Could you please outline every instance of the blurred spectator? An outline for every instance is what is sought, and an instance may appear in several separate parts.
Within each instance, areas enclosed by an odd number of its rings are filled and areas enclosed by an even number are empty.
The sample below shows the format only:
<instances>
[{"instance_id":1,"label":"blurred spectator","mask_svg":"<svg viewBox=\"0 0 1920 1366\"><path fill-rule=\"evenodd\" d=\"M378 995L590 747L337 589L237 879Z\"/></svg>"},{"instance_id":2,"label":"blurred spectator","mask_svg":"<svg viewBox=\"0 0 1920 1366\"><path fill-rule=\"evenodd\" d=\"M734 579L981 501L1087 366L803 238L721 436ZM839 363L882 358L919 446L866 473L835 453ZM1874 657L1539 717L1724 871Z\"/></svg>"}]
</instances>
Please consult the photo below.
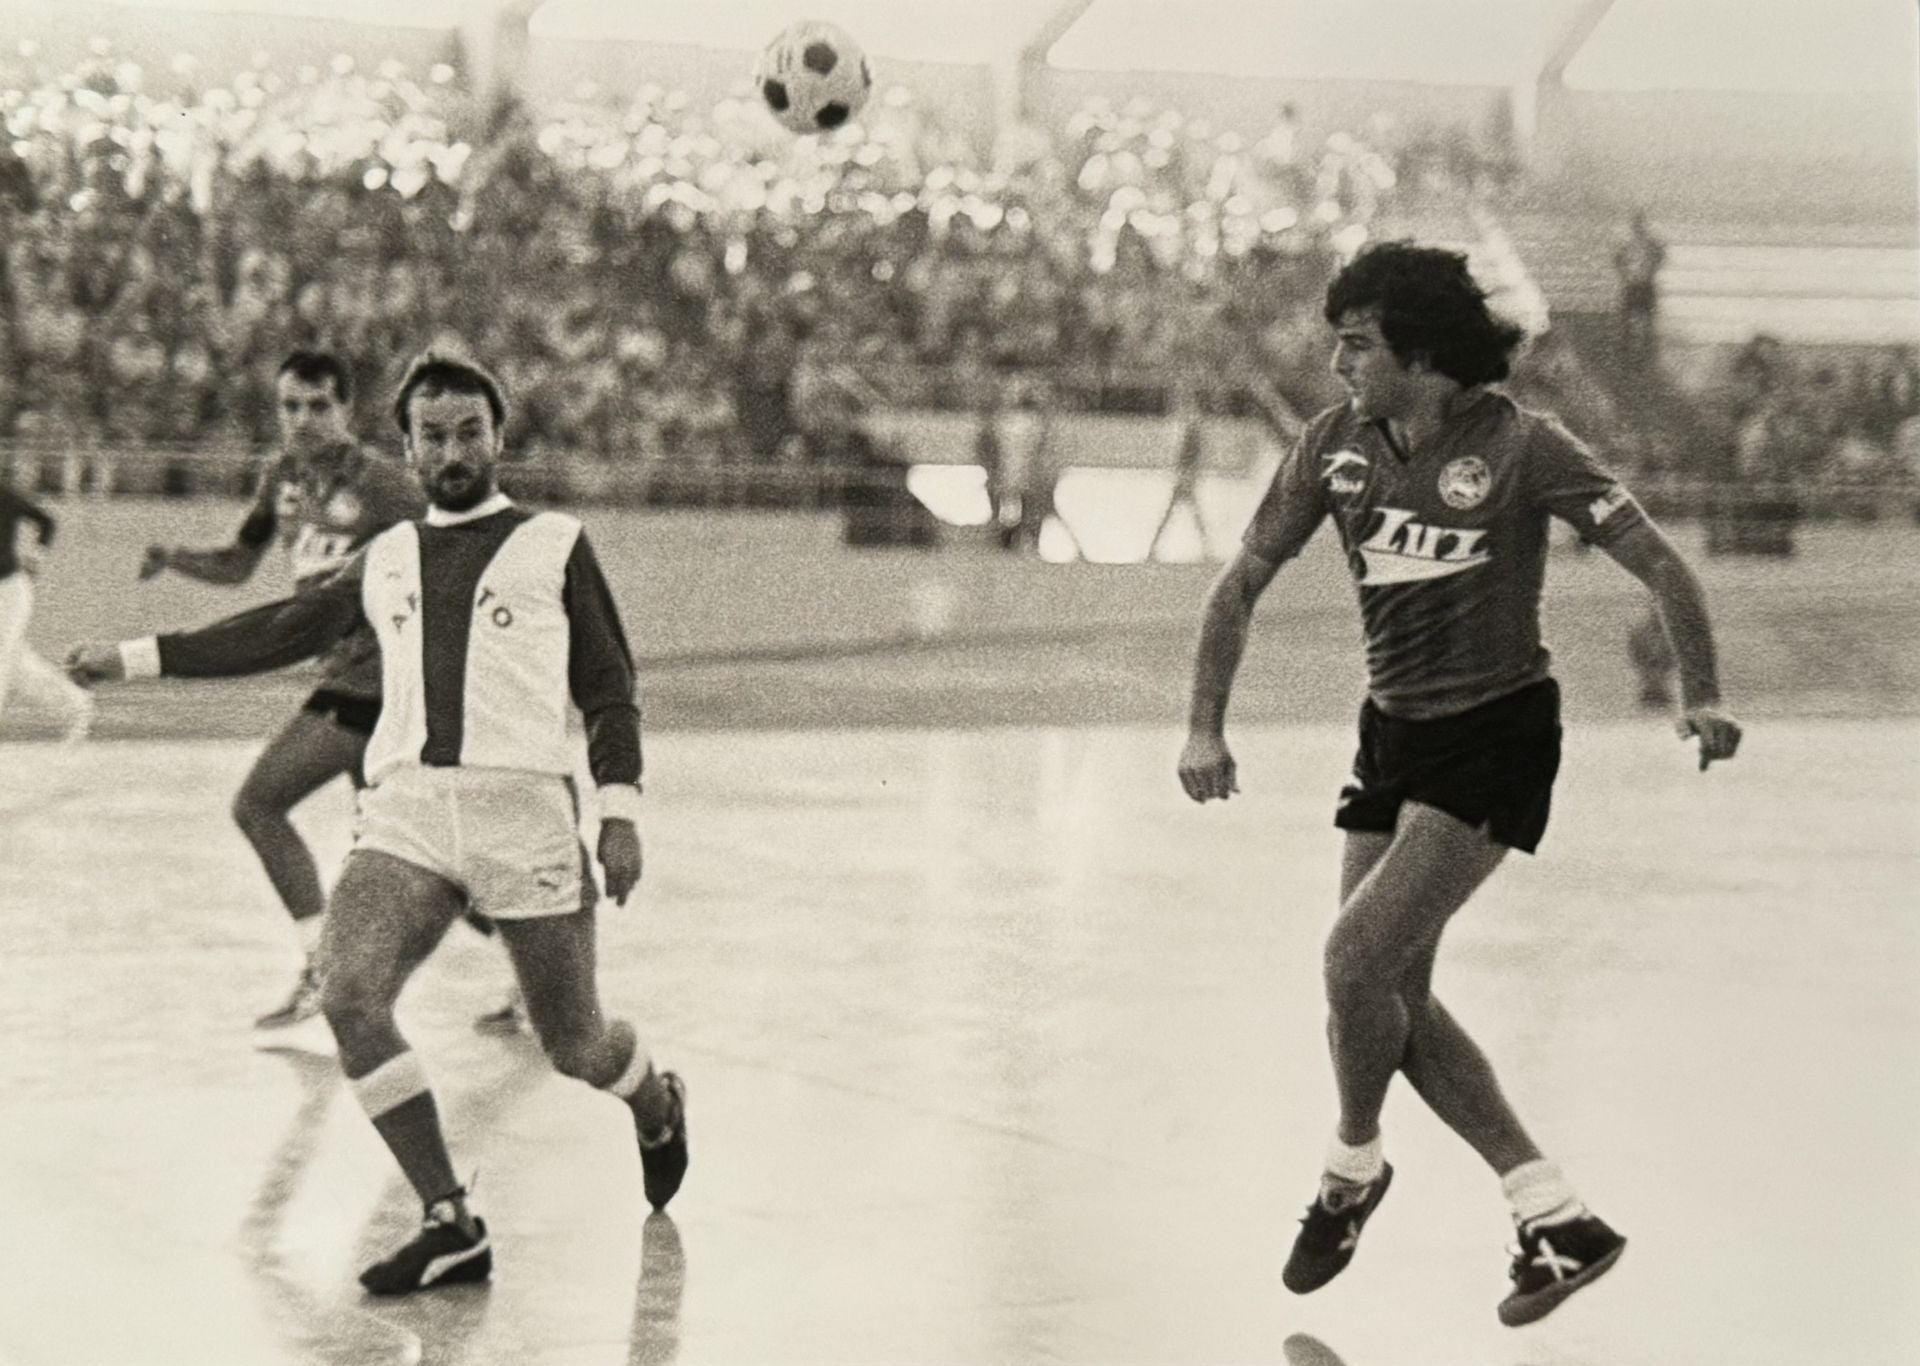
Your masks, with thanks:
<instances>
[{"instance_id":1,"label":"blurred spectator","mask_svg":"<svg viewBox=\"0 0 1920 1366\"><path fill-rule=\"evenodd\" d=\"M1183 389L1175 412L1179 420L1179 436L1175 454L1169 500L1149 543L1147 559L1160 559L1163 541L1179 513L1184 510L1190 517L1204 554L1210 554L1205 523L1197 498L1197 489L1205 451L1203 427L1190 390Z\"/></svg>"},{"instance_id":2,"label":"blurred spectator","mask_svg":"<svg viewBox=\"0 0 1920 1366\"><path fill-rule=\"evenodd\" d=\"M1509 175L1506 133L1367 120L1365 128L1311 132L1289 104L1265 128L1220 128L1143 98L1088 101L1055 130L1024 127L985 165L906 89L881 91L863 125L828 140L785 137L746 92L701 109L677 92L647 86L619 104L592 95L539 111L509 103L479 120L448 69L360 68L347 59L289 75L261 65L221 81L114 61L105 46L69 71L0 55L0 440L34 448L34 477L58 487L131 487L106 452L123 443L211 451L270 438L269 357L314 344L365 357L357 389L377 404L393 361L444 331L495 357L516 396L513 442L528 477L596 459L609 468L579 485L633 487L650 501L788 505L823 496L806 395L821 373L851 371L893 404L977 412L1015 376L1052 411L1163 414L1184 389L1202 413L1250 413L1276 395L1305 413L1332 399L1319 295L1331 264L1409 196L1453 194ZM1823 428L1786 478L1896 479L1895 441L1920 399L1920 369L1904 350L1838 364ZM1045 428L1031 397L995 423L1002 446L996 509L1015 544L1031 544L1052 508L1053 478L1013 437ZM1685 477L1675 458L1640 449L1638 430L1570 356L1547 350L1524 383L1559 391L1554 403L1642 466ZM1640 217L1619 259L1622 309L1650 339L1663 247ZM1724 447L1794 368L1777 344L1756 338L1729 390ZM181 460L166 486L190 486Z\"/></svg>"},{"instance_id":3,"label":"blurred spectator","mask_svg":"<svg viewBox=\"0 0 1920 1366\"><path fill-rule=\"evenodd\" d=\"M1626 239L1614 250L1613 265L1618 282L1617 313L1622 358L1630 366L1648 367L1657 361L1657 319L1659 276L1665 262L1666 246L1649 226L1644 211L1637 210L1632 214Z\"/></svg>"}]
</instances>

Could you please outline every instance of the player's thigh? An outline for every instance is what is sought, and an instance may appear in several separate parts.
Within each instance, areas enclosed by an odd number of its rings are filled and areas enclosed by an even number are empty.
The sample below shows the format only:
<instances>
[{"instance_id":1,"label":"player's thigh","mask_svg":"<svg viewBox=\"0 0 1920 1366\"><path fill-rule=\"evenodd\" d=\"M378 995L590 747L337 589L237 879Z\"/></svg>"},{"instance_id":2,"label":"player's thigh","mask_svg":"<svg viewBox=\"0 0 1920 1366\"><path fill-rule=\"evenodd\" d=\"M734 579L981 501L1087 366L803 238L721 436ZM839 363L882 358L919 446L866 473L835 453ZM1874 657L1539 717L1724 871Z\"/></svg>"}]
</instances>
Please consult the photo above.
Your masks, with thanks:
<instances>
[{"instance_id":1,"label":"player's thigh","mask_svg":"<svg viewBox=\"0 0 1920 1366\"><path fill-rule=\"evenodd\" d=\"M1385 856L1395 837L1390 833L1373 831L1349 831L1344 845L1340 897L1343 906ZM1436 930L1412 957L1400 975L1401 994L1411 1002L1424 999L1429 993L1441 935Z\"/></svg>"},{"instance_id":2,"label":"player's thigh","mask_svg":"<svg viewBox=\"0 0 1920 1366\"><path fill-rule=\"evenodd\" d=\"M1487 834L1436 808L1410 800L1402 805L1394 835L1383 854L1344 900L1328 944L1328 973L1397 977L1435 949L1446 924L1497 867L1508 850Z\"/></svg>"},{"instance_id":3,"label":"player's thigh","mask_svg":"<svg viewBox=\"0 0 1920 1366\"><path fill-rule=\"evenodd\" d=\"M1392 832L1368 831L1347 831L1343 851L1339 899L1342 907L1386 854L1394 838Z\"/></svg>"},{"instance_id":4,"label":"player's thigh","mask_svg":"<svg viewBox=\"0 0 1920 1366\"><path fill-rule=\"evenodd\" d=\"M513 963L531 1022L542 1039L550 1042L599 1034L604 1022L597 987L597 914L589 907L567 914L496 920L496 927Z\"/></svg>"},{"instance_id":5,"label":"player's thigh","mask_svg":"<svg viewBox=\"0 0 1920 1366\"><path fill-rule=\"evenodd\" d=\"M301 710L272 737L254 763L234 800L237 807L286 812L335 778L357 774L367 745L367 737L323 714Z\"/></svg>"},{"instance_id":6,"label":"player's thigh","mask_svg":"<svg viewBox=\"0 0 1920 1366\"><path fill-rule=\"evenodd\" d=\"M466 903L458 888L442 876L378 850L356 849L347 859L329 901L321 944L329 1006L391 1004L417 966L431 953Z\"/></svg>"}]
</instances>

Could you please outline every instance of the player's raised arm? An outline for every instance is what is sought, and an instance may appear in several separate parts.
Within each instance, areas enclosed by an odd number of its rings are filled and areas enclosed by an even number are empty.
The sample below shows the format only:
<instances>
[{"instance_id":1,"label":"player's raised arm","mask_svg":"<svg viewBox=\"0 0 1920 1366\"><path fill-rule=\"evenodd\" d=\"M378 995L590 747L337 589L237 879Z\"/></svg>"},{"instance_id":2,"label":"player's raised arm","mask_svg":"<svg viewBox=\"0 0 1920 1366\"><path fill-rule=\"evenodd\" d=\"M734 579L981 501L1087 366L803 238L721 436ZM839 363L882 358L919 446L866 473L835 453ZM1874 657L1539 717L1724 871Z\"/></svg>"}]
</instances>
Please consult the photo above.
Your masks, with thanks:
<instances>
[{"instance_id":1,"label":"player's raised arm","mask_svg":"<svg viewBox=\"0 0 1920 1366\"><path fill-rule=\"evenodd\" d=\"M155 544L148 546L139 571L140 580L148 580L167 570L204 582L222 585L235 585L247 581L255 573L273 539L278 523L276 500L280 483L277 463L262 479L253 504L230 544L212 548L171 547Z\"/></svg>"},{"instance_id":2,"label":"player's raised arm","mask_svg":"<svg viewBox=\"0 0 1920 1366\"><path fill-rule=\"evenodd\" d=\"M67 671L77 682L92 683L156 677L194 678L235 677L271 671L316 656L362 622L361 569L365 555L358 555L328 578L290 598L272 602L191 631L164 634L110 644L77 646L68 656Z\"/></svg>"},{"instance_id":3,"label":"player's raised arm","mask_svg":"<svg viewBox=\"0 0 1920 1366\"><path fill-rule=\"evenodd\" d=\"M641 857L637 826L642 765L639 718L631 653L616 605L584 531L576 540L565 570L563 601L571 623L569 681L573 701L581 709L587 734L590 771L600 794L603 816L598 854L606 873L608 894L622 905L641 876Z\"/></svg>"}]
</instances>

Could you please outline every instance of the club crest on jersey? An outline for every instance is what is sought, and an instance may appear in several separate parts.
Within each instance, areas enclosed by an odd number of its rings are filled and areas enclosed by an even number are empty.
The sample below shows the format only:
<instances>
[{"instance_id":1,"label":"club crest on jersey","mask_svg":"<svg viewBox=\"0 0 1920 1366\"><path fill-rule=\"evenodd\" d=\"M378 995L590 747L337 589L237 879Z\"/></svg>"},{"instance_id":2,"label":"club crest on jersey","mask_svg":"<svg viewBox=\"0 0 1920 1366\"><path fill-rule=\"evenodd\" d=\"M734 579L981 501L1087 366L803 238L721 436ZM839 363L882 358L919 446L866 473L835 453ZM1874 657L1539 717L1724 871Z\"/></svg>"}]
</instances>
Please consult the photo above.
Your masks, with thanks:
<instances>
[{"instance_id":1,"label":"club crest on jersey","mask_svg":"<svg viewBox=\"0 0 1920 1366\"><path fill-rule=\"evenodd\" d=\"M336 493L326 505L325 512L327 518L337 526L350 527L359 521L364 510L360 500L353 492L343 489Z\"/></svg>"},{"instance_id":2,"label":"club crest on jersey","mask_svg":"<svg viewBox=\"0 0 1920 1366\"><path fill-rule=\"evenodd\" d=\"M1451 576L1490 562L1491 556L1485 545L1488 533L1485 529L1463 529L1433 526L1418 521L1412 511L1382 506L1370 533L1356 546L1362 586L1373 586L1429 580Z\"/></svg>"},{"instance_id":3,"label":"club crest on jersey","mask_svg":"<svg viewBox=\"0 0 1920 1366\"><path fill-rule=\"evenodd\" d=\"M1362 493L1365 489L1365 474L1370 470L1370 463L1367 457L1358 451L1349 448L1332 452L1322 457L1325 464L1321 477L1326 480L1330 492L1349 495ZM1350 467L1357 467L1361 474L1357 475L1343 472Z\"/></svg>"},{"instance_id":4,"label":"club crest on jersey","mask_svg":"<svg viewBox=\"0 0 1920 1366\"><path fill-rule=\"evenodd\" d=\"M1477 456L1464 456L1448 462L1439 473L1438 490L1442 499L1449 507L1459 510L1471 509L1484 502L1491 489L1491 472L1485 460Z\"/></svg>"}]
</instances>

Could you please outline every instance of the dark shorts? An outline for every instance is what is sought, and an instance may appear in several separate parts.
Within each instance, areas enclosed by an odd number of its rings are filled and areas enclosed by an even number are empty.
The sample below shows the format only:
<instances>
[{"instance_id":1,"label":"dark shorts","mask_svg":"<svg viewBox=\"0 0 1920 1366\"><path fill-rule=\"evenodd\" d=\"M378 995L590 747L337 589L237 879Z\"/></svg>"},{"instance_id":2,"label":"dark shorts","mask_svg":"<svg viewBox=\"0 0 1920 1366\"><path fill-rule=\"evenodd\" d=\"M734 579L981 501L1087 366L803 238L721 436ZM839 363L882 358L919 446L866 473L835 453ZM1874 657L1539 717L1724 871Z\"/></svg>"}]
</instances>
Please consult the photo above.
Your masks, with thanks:
<instances>
[{"instance_id":1,"label":"dark shorts","mask_svg":"<svg viewBox=\"0 0 1920 1366\"><path fill-rule=\"evenodd\" d=\"M1427 720L1398 719L1383 713L1369 700L1362 706L1353 778L1342 790L1334 824L1344 830L1389 833L1395 829L1400 808L1408 799L1432 806L1476 828L1487 827L1493 841L1531 854L1547 828L1552 788L1562 756L1558 683L1548 678L1456 715Z\"/></svg>"},{"instance_id":2,"label":"dark shorts","mask_svg":"<svg viewBox=\"0 0 1920 1366\"><path fill-rule=\"evenodd\" d=\"M304 712L330 718L342 728L370 739L381 711L381 699L359 697L322 687L309 696L303 707Z\"/></svg>"}]
</instances>

